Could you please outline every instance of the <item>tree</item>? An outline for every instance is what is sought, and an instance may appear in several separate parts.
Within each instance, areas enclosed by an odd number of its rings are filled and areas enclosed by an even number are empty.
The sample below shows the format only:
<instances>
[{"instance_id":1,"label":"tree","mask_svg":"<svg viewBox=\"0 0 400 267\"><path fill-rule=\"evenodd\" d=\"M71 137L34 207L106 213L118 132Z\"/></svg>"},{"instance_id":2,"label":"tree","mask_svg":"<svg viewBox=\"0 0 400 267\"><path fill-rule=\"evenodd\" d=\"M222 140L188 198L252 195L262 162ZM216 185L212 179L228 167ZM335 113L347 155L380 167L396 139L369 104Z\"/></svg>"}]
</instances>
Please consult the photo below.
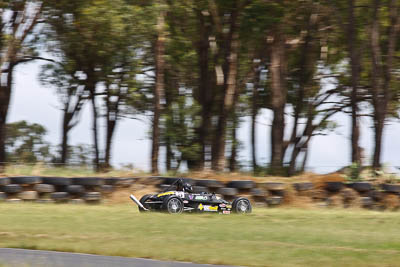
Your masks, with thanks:
<instances>
[{"instance_id":1,"label":"tree","mask_svg":"<svg viewBox=\"0 0 400 267\"><path fill-rule=\"evenodd\" d=\"M40 75L40 79L43 84L50 87L54 87L61 103L62 117L61 137L60 148L61 148L60 157L57 161L62 164L67 164L69 156L68 153L70 150L68 144L70 130L76 126L79 122L80 116L80 112L88 96L84 85L80 84L80 73L75 71L74 69L71 70L69 65L67 64L54 63L43 66L42 71Z\"/></svg>"},{"instance_id":2,"label":"tree","mask_svg":"<svg viewBox=\"0 0 400 267\"><path fill-rule=\"evenodd\" d=\"M160 8L156 27L157 35L155 45L155 79L154 96L153 94L154 102L152 137L151 164L151 170L153 174L158 174L158 161L160 141L160 128L159 126L162 107L161 104L161 98L163 97L165 84L164 77L165 62L164 58L165 48L165 26L165 19L166 13L163 1L159 1Z\"/></svg>"},{"instance_id":3,"label":"tree","mask_svg":"<svg viewBox=\"0 0 400 267\"><path fill-rule=\"evenodd\" d=\"M6 125L6 149L7 161L12 162L35 163L39 161L45 162L46 161L50 161L52 156L50 149L50 144L43 140L47 132L45 128L41 125L35 123L31 124L25 121L17 121L19 122L10 123Z\"/></svg>"},{"instance_id":4,"label":"tree","mask_svg":"<svg viewBox=\"0 0 400 267\"><path fill-rule=\"evenodd\" d=\"M395 62L395 54L397 47L397 37L400 29L399 2L394 0L389 0L386 5L380 0L372 0L371 28L369 37L370 45L371 61L370 78L370 91L372 98L372 105L374 109L373 119L374 125L374 143L373 168L377 169L381 167L381 152L384 126L389 112L389 104L393 99L394 95L392 85L392 73ZM387 20L387 23L382 23Z\"/></svg>"},{"instance_id":5,"label":"tree","mask_svg":"<svg viewBox=\"0 0 400 267\"><path fill-rule=\"evenodd\" d=\"M34 31L35 27L38 23L42 12L43 5L43 1L1 1L0 4L1 5L0 14L3 19L1 26L0 41L0 63L1 67L0 86L0 172L4 171L4 166L6 158L5 150L6 124L11 93L12 93L13 77L15 68L18 64L30 61L39 58L35 52L32 45L30 36Z\"/></svg>"},{"instance_id":6,"label":"tree","mask_svg":"<svg viewBox=\"0 0 400 267\"><path fill-rule=\"evenodd\" d=\"M47 11L47 20L50 26L49 36L53 36L54 43L49 47L61 60L64 72L75 79L69 80L69 87L74 87L76 81L78 90L69 92L81 95L91 101L93 123L92 129L95 154L94 160L97 171L110 166L111 145L114 132L127 96L133 91L130 87L134 84L135 76L133 72L136 68L138 43L142 42L140 35L143 33L141 29L141 20L144 16L141 6L131 1L107 1L98 0L94 1L81 1L77 2L63 1L50 1L50 7ZM106 129L104 150L101 149L98 122L103 115L106 119ZM71 112L67 112L71 118L73 107ZM69 104L72 99L66 100Z\"/></svg>"}]
</instances>

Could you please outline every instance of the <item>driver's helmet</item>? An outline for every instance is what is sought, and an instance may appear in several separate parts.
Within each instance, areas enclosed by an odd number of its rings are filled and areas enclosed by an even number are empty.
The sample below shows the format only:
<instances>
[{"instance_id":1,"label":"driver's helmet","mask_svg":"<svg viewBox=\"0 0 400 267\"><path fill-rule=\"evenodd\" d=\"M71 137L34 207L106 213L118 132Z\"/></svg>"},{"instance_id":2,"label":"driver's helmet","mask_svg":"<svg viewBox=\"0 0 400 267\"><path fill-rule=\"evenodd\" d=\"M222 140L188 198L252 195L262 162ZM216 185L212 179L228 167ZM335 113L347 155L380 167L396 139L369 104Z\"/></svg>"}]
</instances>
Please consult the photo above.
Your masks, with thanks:
<instances>
[{"instance_id":1,"label":"driver's helmet","mask_svg":"<svg viewBox=\"0 0 400 267\"><path fill-rule=\"evenodd\" d=\"M193 191L193 190L192 186L188 183L184 183L183 188L184 191L190 193L194 192Z\"/></svg>"}]
</instances>

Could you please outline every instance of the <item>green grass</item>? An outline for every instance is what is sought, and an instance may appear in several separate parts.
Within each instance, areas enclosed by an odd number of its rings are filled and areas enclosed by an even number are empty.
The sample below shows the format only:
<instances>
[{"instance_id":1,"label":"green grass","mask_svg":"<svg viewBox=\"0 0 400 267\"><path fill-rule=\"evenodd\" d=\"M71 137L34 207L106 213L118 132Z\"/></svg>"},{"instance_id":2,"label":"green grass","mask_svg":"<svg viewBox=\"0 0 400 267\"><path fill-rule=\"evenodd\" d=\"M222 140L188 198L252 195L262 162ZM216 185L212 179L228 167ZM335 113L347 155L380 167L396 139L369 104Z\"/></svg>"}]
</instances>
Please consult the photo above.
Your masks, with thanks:
<instances>
[{"instance_id":1,"label":"green grass","mask_svg":"<svg viewBox=\"0 0 400 267\"><path fill-rule=\"evenodd\" d=\"M350 210L310 210L288 209L256 209L253 214L246 216L198 214L188 214L175 216L164 214L139 214L133 205L99 206L15 204L0 204L0 247L9 247L77 252L110 255L150 258L164 260L190 261L200 263L260 266L398 266L400 261L400 213Z\"/></svg>"}]
</instances>

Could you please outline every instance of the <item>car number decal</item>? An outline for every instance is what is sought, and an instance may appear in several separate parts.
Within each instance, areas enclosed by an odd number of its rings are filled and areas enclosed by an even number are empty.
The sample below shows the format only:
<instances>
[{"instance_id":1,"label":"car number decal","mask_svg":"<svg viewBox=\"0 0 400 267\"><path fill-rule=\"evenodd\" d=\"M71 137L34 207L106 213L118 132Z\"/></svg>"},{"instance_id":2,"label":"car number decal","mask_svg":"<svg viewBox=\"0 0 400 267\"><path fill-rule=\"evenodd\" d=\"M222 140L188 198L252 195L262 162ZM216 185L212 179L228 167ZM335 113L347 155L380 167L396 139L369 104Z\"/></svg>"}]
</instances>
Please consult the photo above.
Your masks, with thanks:
<instances>
[{"instance_id":1,"label":"car number decal","mask_svg":"<svg viewBox=\"0 0 400 267\"><path fill-rule=\"evenodd\" d=\"M176 195L181 198L184 198L184 192L175 192L175 196Z\"/></svg>"}]
</instances>

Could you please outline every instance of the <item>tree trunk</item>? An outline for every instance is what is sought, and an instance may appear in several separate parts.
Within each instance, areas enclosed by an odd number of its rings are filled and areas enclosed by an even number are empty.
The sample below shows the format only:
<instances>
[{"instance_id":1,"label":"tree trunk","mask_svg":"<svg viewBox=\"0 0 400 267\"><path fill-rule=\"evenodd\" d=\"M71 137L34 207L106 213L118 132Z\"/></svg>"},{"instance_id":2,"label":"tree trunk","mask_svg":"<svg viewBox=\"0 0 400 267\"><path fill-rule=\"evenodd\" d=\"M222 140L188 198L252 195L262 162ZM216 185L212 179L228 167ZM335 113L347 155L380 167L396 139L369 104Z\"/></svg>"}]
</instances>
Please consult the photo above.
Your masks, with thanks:
<instances>
[{"instance_id":1,"label":"tree trunk","mask_svg":"<svg viewBox=\"0 0 400 267\"><path fill-rule=\"evenodd\" d=\"M258 112L253 106L252 111L251 130L251 139L252 157L252 168L254 173L257 171L258 167L257 163L256 150L256 121ZM253 103L255 100L253 95L253 97ZM254 103L253 104L254 106Z\"/></svg>"},{"instance_id":2,"label":"tree trunk","mask_svg":"<svg viewBox=\"0 0 400 267\"><path fill-rule=\"evenodd\" d=\"M10 1L11 5L10 9L1 8L0 13L1 17L4 19L3 13L7 12L9 17L1 23L2 29L0 36L1 49L2 51L0 61L1 74L0 81L0 172L4 172L5 168L6 154L5 152L6 124L12 89L13 71L16 65L23 62L27 62L34 59L34 56L29 59L24 58L24 43L26 39L33 31L41 14L42 10L43 2L39 2L31 3L27 1L17 3L13 3L16 1Z\"/></svg>"},{"instance_id":3,"label":"tree trunk","mask_svg":"<svg viewBox=\"0 0 400 267\"><path fill-rule=\"evenodd\" d=\"M227 42L228 51L227 67L224 83L224 88L223 103L222 103L215 136L215 144L213 154L212 165L213 170L218 171L224 171L226 160L225 156L226 136L226 127L228 118L234 108L235 96L238 90L237 85L238 60L239 44L238 21L238 12L237 8L231 13L231 18L229 36Z\"/></svg>"},{"instance_id":4,"label":"tree trunk","mask_svg":"<svg viewBox=\"0 0 400 267\"><path fill-rule=\"evenodd\" d=\"M6 124L11 94L11 90L13 74L13 66L9 65L9 71L5 77L3 76L1 77L0 84L3 86L0 86L0 173L5 172L6 158L5 148L6 130Z\"/></svg>"},{"instance_id":5,"label":"tree trunk","mask_svg":"<svg viewBox=\"0 0 400 267\"><path fill-rule=\"evenodd\" d=\"M373 8L371 34L370 39L372 60L371 87L372 100L374 108L374 118L375 140L375 144L373 160L373 168L378 169L381 167L381 152L382 140L385 122L388 111L388 105L392 98L392 93L390 89L393 64L393 60L395 55L397 36L400 26L400 19L398 15L399 5L397 0L391 0L388 7L390 20L390 24L387 32L388 34L386 43L387 47L385 49L381 49L381 38L379 28L380 19L379 16L379 11L381 7L381 0L375 0L373 4ZM388 52L382 57L382 50Z\"/></svg>"},{"instance_id":6,"label":"tree trunk","mask_svg":"<svg viewBox=\"0 0 400 267\"><path fill-rule=\"evenodd\" d=\"M161 11L159 16L157 25L158 35L155 47L156 76L156 79L154 93L154 112L153 123L152 140L151 163L151 170L153 174L158 174L158 159L159 151L160 135L159 120L160 122L161 109L162 109L160 101L164 90L164 69L165 61L164 63L165 43L165 35L164 31L165 23L165 12Z\"/></svg>"},{"instance_id":7,"label":"tree trunk","mask_svg":"<svg viewBox=\"0 0 400 267\"><path fill-rule=\"evenodd\" d=\"M165 145L166 147L166 169L167 171L171 171L172 165L172 160L173 156L172 151L170 139L169 137L166 137Z\"/></svg>"},{"instance_id":8,"label":"tree trunk","mask_svg":"<svg viewBox=\"0 0 400 267\"><path fill-rule=\"evenodd\" d=\"M258 98L259 97L258 90L260 79L260 73L259 64L255 64L253 68L254 75L253 76L253 86L252 95L251 116L251 143L252 155L251 153L252 159L252 168L254 173L258 170L256 151L257 153L256 146L256 128L257 116L259 111Z\"/></svg>"},{"instance_id":9,"label":"tree trunk","mask_svg":"<svg viewBox=\"0 0 400 267\"><path fill-rule=\"evenodd\" d=\"M286 82L286 61L285 40L281 34L277 33L274 37L273 43L271 45L270 55L271 61L270 67L271 83L271 105L273 113L273 119L271 133L271 169L272 173L277 173L281 172L283 166L284 146L283 137L284 139L284 130L285 124L284 113L287 93Z\"/></svg>"},{"instance_id":10,"label":"tree trunk","mask_svg":"<svg viewBox=\"0 0 400 267\"><path fill-rule=\"evenodd\" d=\"M308 145L308 143L303 149L303 151L304 155L302 164L300 172L301 171L303 173L304 173L306 164L307 162L309 152Z\"/></svg>"},{"instance_id":11,"label":"tree trunk","mask_svg":"<svg viewBox=\"0 0 400 267\"><path fill-rule=\"evenodd\" d=\"M198 165L200 169L204 169L207 155L207 148L209 144L210 126L211 103L210 102L211 92L210 94L211 87L209 77L209 47L210 49L209 40L209 27L207 27L203 14L199 10L198 15L200 23L199 24L199 29L200 39L197 50L200 70L199 81L199 100L201 107L201 116L202 118L200 127L198 130L199 138L199 142L201 147L200 160Z\"/></svg>"},{"instance_id":12,"label":"tree trunk","mask_svg":"<svg viewBox=\"0 0 400 267\"><path fill-rule=\"evenodd\" d=\"M67 110L65 110L63 116L62 131L61 150L61 159L60 163L64 165L67 163L68 153L68 135L69 131L70 115ZM69 104L65 105L68 106L68 105ZM68 108L67 106L66 109Z\"/></svg>"},{"instance_id":13,"label":"tree trunk","mask_svg":"<svg viewBox=\"0 0 400 267\"><path fill-rule=\"evenodd\" d=\"M231 172L235 172L237 169L237 149L238 151L237 142L237 120L236 116L234 116L232 124L232 138L231 153L229 165L229 168Z\"/></svg>"},{"instance_id":14,"label":"tree trunk","mask_svg":"<svg viewBox=\"0 0 400 267\"><path fill-rule=\"evenodd\" d=\"M95 169L98 173L99 172L101 168L100 167L100 161L98 137L98 126L97 124L98 114L96 102L95 91L91 93L92 110L93 122L92 126L93 140L95 151L95 157L94 159Z\"/></svg>"},{"instance_id":15,"label":"tree trunk","mask_svg":"<svg viewBox=\"0 0 400 267\"><path fill-rule=\"evenodd\" d=\"M112 119L107 121L107 125L106 142L106 146L104 162L105 168L109 169L111 166L110 161L111 157L112 141L116 126L117 122L117 120L112 120Z\"/></svg>"},{"instance_id":16,"label":"tree trunk","mask_svg":"<svg viewBox=\"0 0 400 267\"><path fill-rule=\"evenodd\" d=\"M351 159L353 163L361 164L360 146L359 145L360 132L358 116L358 89L360 70L360 51L357 50L358 38L357 27L355 19L354 8L354 0L348 0L349 9L348 20L347 36L349 53L350 54L351 74L351 115Z\"/></svg>"},{"instance_id":17,"label":"tree trunk","mask_svg":"<svg viewBox=\"0 0 400 267\"><path fill-rule=\"evenodd\" d=\"M381 168L381 152L382 140L384 125L384 119L381 115L377 115L374 122L374 128L375 132L374 139L374 144L373 165L373 169L377 169Z\"/></svg>"}]
</instances>

